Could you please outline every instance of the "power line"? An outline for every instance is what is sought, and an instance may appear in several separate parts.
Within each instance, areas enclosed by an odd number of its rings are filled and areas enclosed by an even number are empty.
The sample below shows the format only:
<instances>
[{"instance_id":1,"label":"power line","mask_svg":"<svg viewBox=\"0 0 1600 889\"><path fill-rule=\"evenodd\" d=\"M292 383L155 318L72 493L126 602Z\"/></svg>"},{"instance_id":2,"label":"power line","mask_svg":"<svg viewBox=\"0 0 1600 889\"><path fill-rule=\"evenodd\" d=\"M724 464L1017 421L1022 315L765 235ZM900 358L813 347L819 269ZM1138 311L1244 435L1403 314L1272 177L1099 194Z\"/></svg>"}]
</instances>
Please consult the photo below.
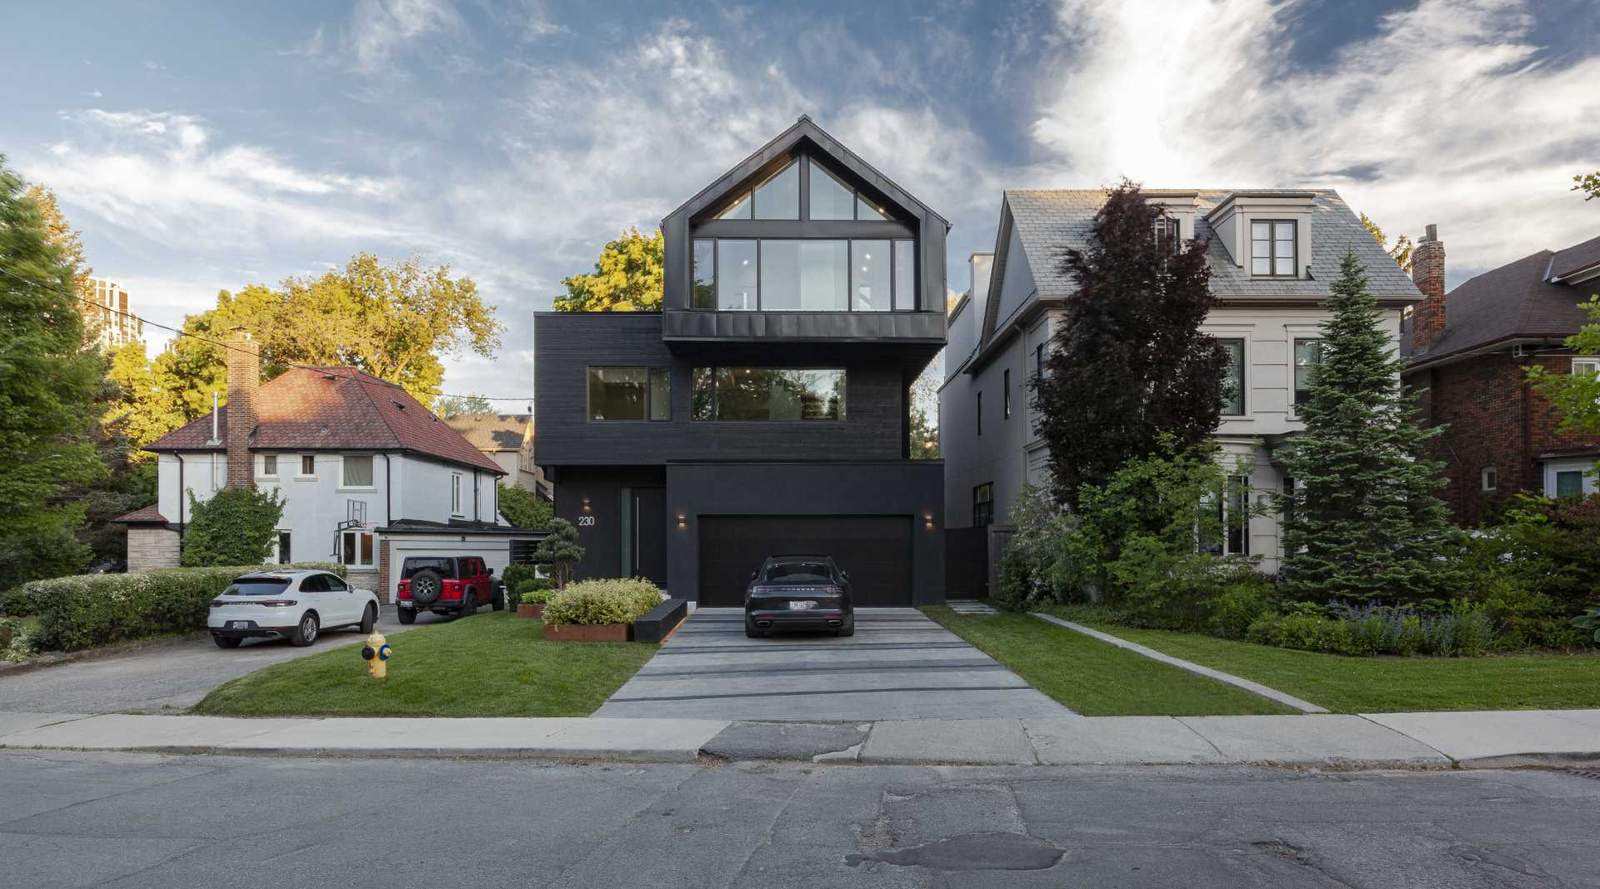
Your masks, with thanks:
<instances>
[{"instance_id":1,"label":"power line","mask_svg":"<svg viewBox=\"0 0 1600 889\"><path fill-rule=\"evenodd\" d=\"M182 336L191 338L227 350L247 354L253 354L222 341L214 340L207 337L146 319L141 316L98 303L80 294L75 294L74 299L102 311L139 321L143 325L147 325ZM488 401L533 401L532 396L493 396L438 393L436 397L462 398L469 399L476 398ZM0 267L0 273L26 285L48 288L52 286L44 282L31 281ZM318 372L323 372L328 368L285 361L284 366Z\"/></svg>"}]
</instances>

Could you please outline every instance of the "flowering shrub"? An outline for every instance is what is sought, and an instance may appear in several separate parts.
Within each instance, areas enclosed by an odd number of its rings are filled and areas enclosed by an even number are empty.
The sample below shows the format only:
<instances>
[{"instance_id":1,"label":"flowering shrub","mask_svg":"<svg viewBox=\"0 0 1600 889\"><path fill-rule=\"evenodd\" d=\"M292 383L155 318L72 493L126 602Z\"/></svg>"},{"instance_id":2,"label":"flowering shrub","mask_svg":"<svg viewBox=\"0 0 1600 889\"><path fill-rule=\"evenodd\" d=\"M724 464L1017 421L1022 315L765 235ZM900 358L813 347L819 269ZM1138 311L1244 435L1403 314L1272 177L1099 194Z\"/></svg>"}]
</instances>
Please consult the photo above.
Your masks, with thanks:
<instances>
[{"instance_id":1,"label":"flowering shrub","mask_svg":"<svg viewBox=\"0 0 1600 889\"><path fill-rule=\"evenodd\" d=\"M626 579L593 579L570 584L550 597L542 618L548 624L569 624L592 625L631 623L661 603L663 599L660 590L650 581L639 578Z\"/></svg>"}]
</instances>

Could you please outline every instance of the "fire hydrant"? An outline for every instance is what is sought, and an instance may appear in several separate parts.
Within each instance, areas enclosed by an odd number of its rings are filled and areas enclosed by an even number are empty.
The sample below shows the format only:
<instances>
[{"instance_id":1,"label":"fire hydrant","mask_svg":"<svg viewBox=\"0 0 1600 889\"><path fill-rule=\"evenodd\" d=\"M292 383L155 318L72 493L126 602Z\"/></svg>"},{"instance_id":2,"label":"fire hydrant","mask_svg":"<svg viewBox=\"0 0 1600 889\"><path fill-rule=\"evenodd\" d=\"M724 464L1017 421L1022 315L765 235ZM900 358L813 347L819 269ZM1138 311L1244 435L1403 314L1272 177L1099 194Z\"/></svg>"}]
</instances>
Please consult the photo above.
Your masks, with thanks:
<instances>
[{"instance_id":1,"label":"fire hydrant","mask_svg":"<svg viewBox=\"0 0 1600 889\"><path fill-rule=\"evenodd\" d=\"M391 657L391 650L384 635L378 632L373 632L367 639L361 653L362 657L366 660L369 677L375 679L385 679L387 672L386 662Z\"/></svg>"}]
</instances>

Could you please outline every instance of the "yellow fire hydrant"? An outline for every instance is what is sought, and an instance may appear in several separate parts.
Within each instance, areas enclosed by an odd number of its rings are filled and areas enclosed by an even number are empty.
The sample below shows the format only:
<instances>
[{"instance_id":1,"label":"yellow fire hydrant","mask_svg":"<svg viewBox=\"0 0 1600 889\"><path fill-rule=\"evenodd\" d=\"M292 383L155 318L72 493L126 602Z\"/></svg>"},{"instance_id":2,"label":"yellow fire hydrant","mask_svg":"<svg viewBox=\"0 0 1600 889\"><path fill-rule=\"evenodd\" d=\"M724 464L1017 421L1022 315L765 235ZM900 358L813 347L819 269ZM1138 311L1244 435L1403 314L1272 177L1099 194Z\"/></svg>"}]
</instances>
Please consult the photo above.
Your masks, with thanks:
<instances>
[{"instance_id":1,"label":"yellow fire hydrant","mask_svg":"<svg viewBox=\"0 0 1600 889\"><path fill-rule=\"evenodd\" d=\"M391 656L391 650L384 635L375 631L368 638L361 652L362 657L366 660L369 677L375 679L385 679L387 672L386 662Z\"/></svg>"}]
</instances>

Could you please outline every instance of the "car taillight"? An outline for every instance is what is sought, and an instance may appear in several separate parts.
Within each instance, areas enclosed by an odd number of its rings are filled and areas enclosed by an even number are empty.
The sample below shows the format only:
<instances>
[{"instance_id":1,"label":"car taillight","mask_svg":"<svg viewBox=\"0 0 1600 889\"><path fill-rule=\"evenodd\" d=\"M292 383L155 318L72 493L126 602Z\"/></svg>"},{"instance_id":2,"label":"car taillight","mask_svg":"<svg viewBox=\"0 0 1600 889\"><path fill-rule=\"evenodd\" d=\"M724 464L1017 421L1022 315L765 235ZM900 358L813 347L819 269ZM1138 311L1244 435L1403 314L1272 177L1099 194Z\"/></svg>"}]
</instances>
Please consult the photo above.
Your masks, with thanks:
<instances>
[{"instance_id":1,"label":"car taillight","mask_svg":"<svg viewBox=\"0 0 1600 889\"><path fill-rule=\"evenodd\" d=\"M278 599L276 600L266 600L256 603L264 607L287 607L297 604L296 600Z\"/></svg>"},{"instance_id":2,"label":"car taillight","mask_svg":"<svg viewBox=\"0 0 1600 889\"><path fill-rule=\"evenodd\" d=\"M227 604L222 599L211 600L210 607L214 608L221 607Z\"/></svg>"}]
</instances>

